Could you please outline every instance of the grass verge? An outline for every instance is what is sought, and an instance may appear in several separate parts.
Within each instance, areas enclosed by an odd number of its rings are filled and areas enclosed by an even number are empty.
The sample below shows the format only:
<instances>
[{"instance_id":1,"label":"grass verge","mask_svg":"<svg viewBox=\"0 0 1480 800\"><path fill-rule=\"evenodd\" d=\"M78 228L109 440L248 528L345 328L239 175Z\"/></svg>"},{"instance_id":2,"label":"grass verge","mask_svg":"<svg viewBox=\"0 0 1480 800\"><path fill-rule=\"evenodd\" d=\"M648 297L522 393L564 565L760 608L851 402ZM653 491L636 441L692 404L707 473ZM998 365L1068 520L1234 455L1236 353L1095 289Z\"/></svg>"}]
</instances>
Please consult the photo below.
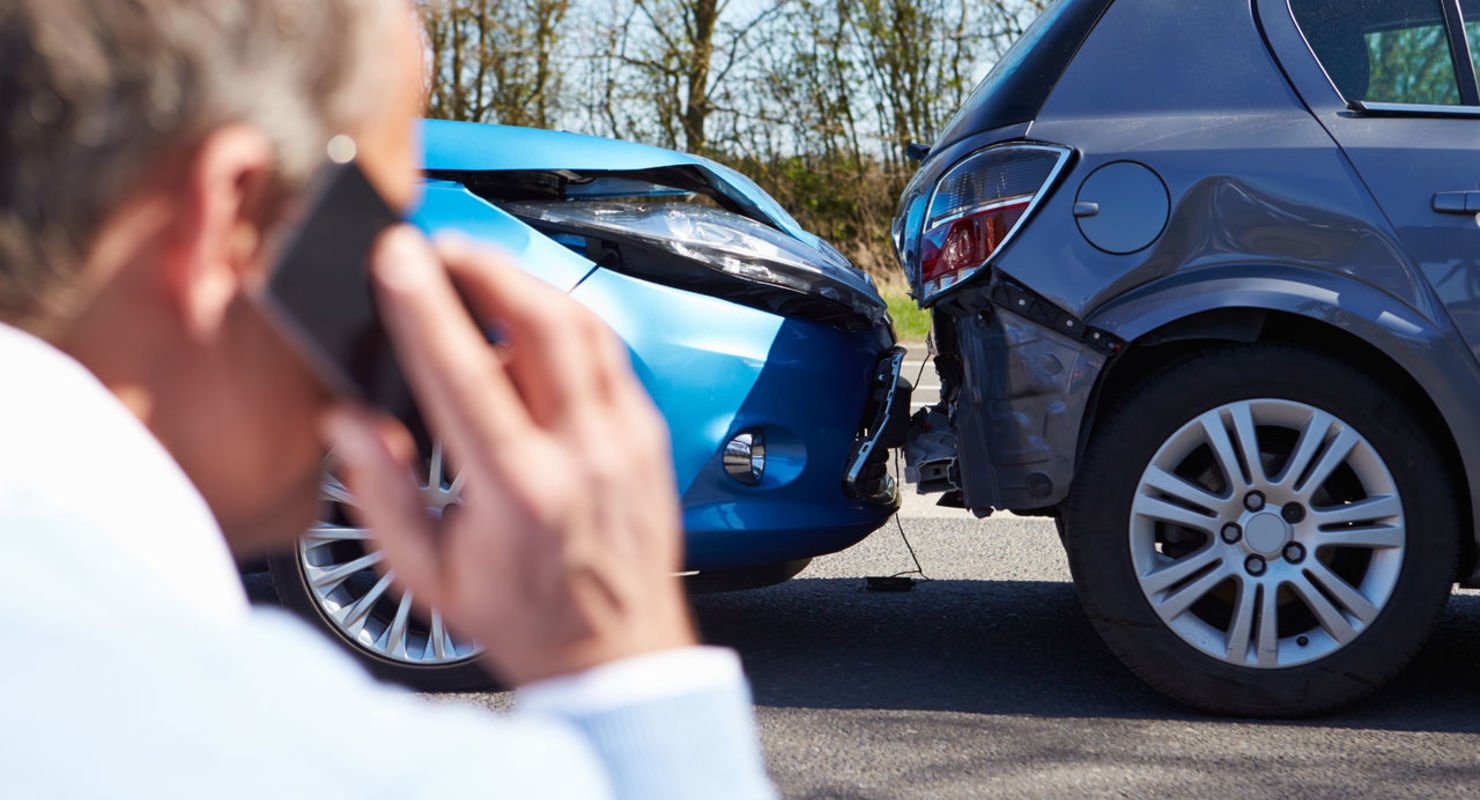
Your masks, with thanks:
<instances>
[{"instance_id":1,"label":"grass verge","mask_svg":"<svg viewBox=\"0 0 1480 800\"><path fill-rule=\"evenodd\" d=\"M889 313L893 320L898 340L906 342L916 342L925 340L931 325L930 312L920 308L904 289L886 289L882 294L888 305Z\"/></svg>"}]
</instances>

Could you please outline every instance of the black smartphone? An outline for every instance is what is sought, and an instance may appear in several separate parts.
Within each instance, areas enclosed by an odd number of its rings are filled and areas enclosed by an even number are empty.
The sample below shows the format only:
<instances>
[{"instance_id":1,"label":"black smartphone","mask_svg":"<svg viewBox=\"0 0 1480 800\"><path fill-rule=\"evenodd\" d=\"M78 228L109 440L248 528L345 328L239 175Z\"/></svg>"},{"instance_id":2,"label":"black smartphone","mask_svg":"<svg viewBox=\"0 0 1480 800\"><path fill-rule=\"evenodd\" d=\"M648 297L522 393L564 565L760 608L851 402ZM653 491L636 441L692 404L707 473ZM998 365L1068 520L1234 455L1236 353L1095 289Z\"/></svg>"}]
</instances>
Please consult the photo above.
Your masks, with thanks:
<instances>
[{"instance_id":1,"label":"black smartphone","mask_svg":"<svg viewBox=\"0 0 1480 800\"><path fill-rule=\"evenodd\" d=\"M311 182L280 244L261 302L268 315L314 371L334 391L390 413L409 425L419 427L412 394L397 361L374 297L369 274L369 258L377 237L402 218L390 208L352 158L341 162L329 162Z\"/></svg>"}]
</instances>

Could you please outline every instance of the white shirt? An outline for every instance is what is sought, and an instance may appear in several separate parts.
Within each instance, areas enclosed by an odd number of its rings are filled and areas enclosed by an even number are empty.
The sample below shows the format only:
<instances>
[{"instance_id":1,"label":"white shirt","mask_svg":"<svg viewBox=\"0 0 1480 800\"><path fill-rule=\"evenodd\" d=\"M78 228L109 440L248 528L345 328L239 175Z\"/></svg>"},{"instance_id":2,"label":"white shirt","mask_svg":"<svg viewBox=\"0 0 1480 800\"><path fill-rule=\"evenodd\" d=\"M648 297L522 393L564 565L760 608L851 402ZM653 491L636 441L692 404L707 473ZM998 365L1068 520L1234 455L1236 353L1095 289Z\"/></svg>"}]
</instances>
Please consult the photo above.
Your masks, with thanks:
<instances>
[{"instance_id":1,"label":"white shirt","mask_svg":"<svg viewBox=\"0 0 1480 800\"><path fill-rule=\"evenodd\" d=\"M518 712L508 719L464 707L436 706L376 683L324 636L279 610L250 608L219 529L199 493L148 430L79 364L28 334L0 325L0 659L0 796L27 797L440 797L466 793L550 797L768 797L746 686L733 652L694 647L625 661L521 690Z\"/></svg>"}]
</instances>

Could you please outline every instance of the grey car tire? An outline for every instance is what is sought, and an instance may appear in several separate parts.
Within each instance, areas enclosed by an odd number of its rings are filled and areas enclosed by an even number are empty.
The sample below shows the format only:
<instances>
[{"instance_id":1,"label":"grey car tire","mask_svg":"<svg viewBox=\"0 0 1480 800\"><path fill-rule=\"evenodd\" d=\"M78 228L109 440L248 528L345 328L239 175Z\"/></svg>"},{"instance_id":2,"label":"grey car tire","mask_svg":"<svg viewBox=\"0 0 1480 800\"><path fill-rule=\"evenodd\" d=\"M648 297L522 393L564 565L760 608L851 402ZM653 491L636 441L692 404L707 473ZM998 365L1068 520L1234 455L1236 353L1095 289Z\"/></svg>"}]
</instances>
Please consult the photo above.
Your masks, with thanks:
<instances>
[{"instance_id":1,"label":"grey car tire","mask_svg":"<svg viewBox=\"0 0 1480 800\"><path fill-rule=\"evenodd\" d=\"M497 690L499 686L476 658L450 663L417 664L385 657L374 649L348 637L343 629L326 616L326 611L308 585L303 562L296 551L292 553L273 556L267 562L280 603L287 609L321 630L332 639L347 650L373 674L384 680L422 691L448 691Z\"/></svg>"},{"instance_id":2,"label":"grey car tire","mask_svg":"<svg viewBox=\"0 0 1480 800\"><path fill-rule=\"evenodd\" d=\"M396 584L394 571L386 562L372 531L359 526L350 512L356 498L331 472L323 479L320 520L300 537L292 551L271 557L268 565L280 602L346 648L379 677L421 690L438 691L495 688L481 664L481 646L449 629L437 608L419 614L413 596ZM441 515L461 502L461 480L444 458L441 443L431 443L420 478L429 513Z\"/></svg>"},{"instance_id":3,"label":"grey car tire","mask_svg":"<svg viewBox=\"0 0 1480 800\"><path fill-rule=\"evenodd\" d=\"M1298 346L1257 344L1214 347L1161 369L1118 397L1092 433L1061 523L1077 593L1095 629L1121 661L1156 690L1195 708L1213 713L1295 718L1330 711L1374 691L1404 667L1423 644L1451 588L1458 558L1458 509L1453 484L1429 426L1397 392L1346 362ZM1233 479L1222 470L1219 452L1227 455ZM1258 472L1248 468L1246 454L1257 454ZM1262 479L1268 492L1249 488Z\"/></svg>"}]
</instances>

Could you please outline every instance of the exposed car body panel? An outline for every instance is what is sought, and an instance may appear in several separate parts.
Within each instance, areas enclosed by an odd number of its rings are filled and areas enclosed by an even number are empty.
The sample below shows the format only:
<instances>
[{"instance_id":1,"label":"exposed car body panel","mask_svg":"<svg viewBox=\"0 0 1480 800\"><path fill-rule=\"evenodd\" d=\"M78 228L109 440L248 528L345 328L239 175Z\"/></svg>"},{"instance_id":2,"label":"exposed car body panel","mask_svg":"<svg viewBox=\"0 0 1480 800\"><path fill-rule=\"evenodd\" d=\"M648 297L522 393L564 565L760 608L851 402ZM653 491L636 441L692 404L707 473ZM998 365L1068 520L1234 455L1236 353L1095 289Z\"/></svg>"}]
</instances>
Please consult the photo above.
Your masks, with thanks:
<instances>
[{"instance_id":1,"label":"exposed car body panel","mask_svg":"<svg viewBox=\"0 0 1480 800\"><path fill-rule=\"evenodd\" d=\"M951 329L961 372L951 416L958 437L959 483L964 505L981 512L991 508L1028 510L1054 504L1063 498L1070 486L1084 411L1107 356L1070 337L1062 336L1001 307L990 313L957 318Z\"/></svg>"}]
</instances>

